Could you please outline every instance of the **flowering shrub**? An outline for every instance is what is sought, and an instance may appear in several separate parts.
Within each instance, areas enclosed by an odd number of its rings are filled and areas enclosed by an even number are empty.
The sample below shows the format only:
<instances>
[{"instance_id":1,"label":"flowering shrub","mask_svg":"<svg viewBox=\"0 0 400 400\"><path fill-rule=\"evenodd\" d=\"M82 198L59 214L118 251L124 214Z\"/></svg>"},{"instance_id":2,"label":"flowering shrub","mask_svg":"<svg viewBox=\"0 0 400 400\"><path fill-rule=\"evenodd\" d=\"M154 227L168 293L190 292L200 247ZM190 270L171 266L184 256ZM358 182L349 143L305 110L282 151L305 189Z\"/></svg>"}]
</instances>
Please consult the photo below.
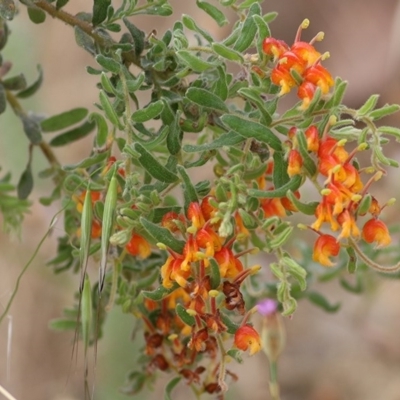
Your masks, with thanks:
<instances>
[{"instance_id":1,"label":"flowering shrub","mask_svg":"<svg viewBox=\"0 0 400 400\"><path fill-rule=\"evenodd\" d=\"M49 14L74 28L76 42L94 57L95 65L87 67L88 73L98 77L99 99L96 112L81 107L47 118L24 110L20 101L39 90L43 74L29 87L22 75L7 77L12 64L3 59L0 71L0 113L10 106L22 123L31 155L15 189L8 174L0 181L0 205L6 228L17 228L30 206L28 198L33 187L31 156L33 147L40 148L50 165L41 175L53 179L54 191L40 202L45 205L61 200L65 235L58 238L58 253L49 263L57 273L67 270L81 274L76 306L65 317L52 322L54 329L73 328L84 343L85 353L90 344L96 343L108 310L115 305L141 323L145 344L137 361L139 368L129 374L126 394L135 394L161 370L173 377L166 390L167 399L180 380L190 386L197 398L206 392L223 399L229 383L239 378L225 367L230 358L242 363L241 352L252 355L263 349L270 361L272 398L280 398L275 366L284 344L282 318L293 314L301 297L329 311L338 309L311 288L316 275L324 275L326 280L339 276L345 287L352 289L343 276L344 271L361 277L368 267L381 272L397 272L400 266L383 267L370 256L392 242L382 214L391 199L381 205L373 195L373 183L385 176L387 168L398 164L384 155L382 148L391 139L400 139L400 129L375 123L400 108L395 104L376 108L378 96L373 94L358 111L342 104L347 82L332 76L322 63L330 54L317 51L316 44L324 38L321 32L308 42L303 39L309 20L302 21L292 45L272 36L268 25L277 15L273 13L264 14L259 1L219 0L219 5L197 0L197 6L221 26L227 23L223 10L228 7L239 15L228 37L218 42L190 16L185 15L160 37L155 31L143 32L134 25L138 15L170 15L173 9L167 0L144 1L124 0L118 9L108 0L93 0L93 13L70 14L63 9L67 1L23 0L32 22L42 23ZM62 165L56 155L57 149L88 135L93 135L93 146L87 158L75 165ZM7 21L13 18L16 6L12 0L0 0L0 48L6 45L9 32ZM303 229L314 236L313 250L299 245L296 252L291 244ZM287 110L280 101L294 91L298 95ZM256 313L262 316L262 329L253 321ZM195 33L196 43L188 39L188 32ZM47 132L59 132L49 142ZM370 156L357 160L361 152ZM325 267L335 268L325 274Z\"/></svg>"}]
</instances>

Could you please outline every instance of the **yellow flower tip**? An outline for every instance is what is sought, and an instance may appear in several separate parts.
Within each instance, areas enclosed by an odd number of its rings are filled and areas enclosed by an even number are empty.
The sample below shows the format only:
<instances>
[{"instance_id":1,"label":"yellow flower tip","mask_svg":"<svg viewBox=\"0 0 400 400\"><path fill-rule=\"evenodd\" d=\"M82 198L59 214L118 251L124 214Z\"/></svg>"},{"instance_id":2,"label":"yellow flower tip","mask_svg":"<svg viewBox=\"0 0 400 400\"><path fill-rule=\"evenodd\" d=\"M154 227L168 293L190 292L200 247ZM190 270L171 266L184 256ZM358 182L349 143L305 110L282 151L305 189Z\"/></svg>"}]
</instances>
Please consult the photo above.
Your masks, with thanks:
<instances>
[{"instance_id":1,"label":"yellow flower tip","mask_svg":"<svg viewBox=\"0 0 400 400\"><path fill-rule=\"evenodd\" d=\"M197 229L194 225L191 226L187 228L187 233L195 235L193 234L196 234L197 230Z\"/></svg>"},{"instance_id":2,"label":"yellow flower tip","mask_svg":"<svg viewBox=\"0 0 400 400\"><path fill-rule=\"evenodd\" d=\"M347 144L347 139L342 139L337 142L337 146L343 146L341 147L345 146L346 142Z\"/></svg>"},{"instance_id":3,"label":"yellow flower tip","mask_svg":"<svg viewBox=\"0 0 400 400\"><path fill-rule=\"evenodd\" d=\"M283 57L279 59L278 63L281 64L287 64L288 59L286 58L288 57Z\"/></svg>"},{"instance_id":4,"label":"yellow flower tip","mask_svg":"<svg viewBox=\"0 0 400 400\"><path fill-rule=\"evenodd\" d=\"M194 310L192 309L188 309L186 310L187 314L189 314L191 316L196 316L197 314L198 313Z\"/></svg>"},{"instance_id":5,"label":"yellow flower tip","mask_svg":"<svg viewBox=\"0 0 400 400\"><path fill-rule=\"evenodd\" d=\"M375 168L371 166L370 167L366 167L364 170L365 173L369 174L373 174L375 172Z\"/></svg>"},{"instance_id":6,"label":"yellow flower tip","mask_svg":"<svg viewBox=\"0 0 400 400\"><path fill-rule=\"evenodd\" d=\"M337 117L335 115L331 115L329 118L328 124L330 125L328 126L332 126L336 124L337 122Z\"/></svg>"},{"instance_id":7,"label":"yellow flower tip","mask_svg":"<svg viewBox=\"0 0 400 400\"><path fill-rule=\"evenodd\" d=\"M308 226L304 224L300 223L298 225L297 223L297 228L301 230L307 230L308 228Z\"/></svg>"},{"instance_id":8,"label":"yellow flower tip","mask_svg":"<svg viewBox=\"0 0 400 400\"><path fill-rule=\"evenodd\" d=\"M206 254L203 253L199 251L195 253L195 258L198 260L205 260L207 258Z\"/></svg>"},{"instance_id":9,"label":"yellow flower tip","mask_svg":"<svg viewBox=\"0 0 400 400\"><path fill-rule=\"evenodd\" d=\"M254 265L254 266L250 268L250 275L253 275L257 273L261 270L261 265Z\"/></svg>"},{"instance_id":10,"label":"yellow flower tip","mask_svg":"<svg viewBox=\"0 0 400 400\"><path fill-rule=\"evenodd\" d=\"M329 58L330 58L330 52L326 51L328 52L323 53L321 56L321 60L323 61Z\"/></svg>"},{"instance_id":11,"label":"yellow flower tip","mask_svg":"<svg viewBox=\"0 0 400 400\"><path fill-rule=\"evenodd\" d=\"M358 194L355 194L351 196L351 200L354 202L358 202L362 199L362 195Z\"/></svg>"},{"instance_id":12,"label":"yellow flower tip","mask_svg":"<svg viewBox=\"0 0 400 400\"><path fill-rule=\"evenodd\" d=\"M260 249L256 247L252 248L249 252L249 254L254 255L258 254L260 251Z\"/></svg>"},{"instance_id":13,"label":"yellow flower tip","mask_svg":"<svg viewBox=\"0 0 400 400\"><path fill-rule=\"evenodd\" d=\"M307 29L309 27L310 23L309 19L306 18L306 20L305 18L301 24L301 28L303 29Z\"/></svg>"},{"instance_id":14,"label":"yellow flower tip","mask_svg":"<svg viewBox=\"0 0 400 400\"><path fill-rule=\"evenodd\" d=\"M178 336L175 332L174 334L172 334L168 336L168 340L172 341L178 338Z\"/></svg>"},{"instance_id":15,"label":"yellow flower tip","mask_svg":"<svg viewBox=\"0 0 400 400\"><path fill-rule=\"evenodd\" d=\"M219 295L219 291L215 290L210 290L208 293L210 297L215 298Z\"/></svg>"},{"instance_id":16,"label":"yellow flower tip","mask_svg":"<svg viewBox=\"0 0 400 400\"><path fill-rule=\"evenodd\" d=\"M387 206L391 206L394 205L395 201L396 203L396 198L392 198L388 200L386 204Z\"/></svg>"},{"instance_id":17,"label":"yellow flower tip","mask_svg":"<svg viewBox=\"0 0 400 400\"><path fill-rule=\"evenodd\" d=\"M362 151L366 150L369 146L367 143L362 143L357 147L357 151Z\"/></svg>"},{"instance_id":18,"label":"yellow flower tip","mask_svg":"<svg viewBox=\"0 0 400 400\"><path fill-rule=\"evenodd\" d=\"M336 174L337 173L342 169L342 165L341 164L337 164L335 167L331 168L330 172L332 172L332 174Z\"/></svg>"},{"instance_id":19,"label":"yellow flower tip","mask_svg":"<svg viewBox=\"0 0 400 400\"><path fill-rule=\"evenodd\" d=\"M324 39L325 33L322 31L320 31L315 37L315 41L322 41Z\"/></svg>"},{"instance_id":20,"label":"yellow flower tip","mask_svg":"<svg viewBox=\"0 0 400 400\"><path fill-rule=\"evenodd\" d=\"M383 172L382 171L378 171L375 173L374 180L375 181L377 181L381 179L383 175Z\"/></svg>"},{"instance_id":21,"label":"yellow flower tip","mask_svg":"<svg viewBox=\"0 0 400 400\"><path fill-rule=\"evenodd\" d=\"M321 190L320 193L323 196L327 196L331 194L331 189L325 188Z\"/></svg>"},{"instance_id":22,"label":"yellow flower tip","mask_svg":"<svg viewBox=\"0 0 400 400\"><path fill-rule=\"evenodd\" d=\"M221 219L221 218L217 216L210 219L210 224L213 225L217 224Z\"/></svg>"},{"instance_id":23,"label":"yellow flower tip","mask_svg":"<svg viewBox=\"0 0 400 400\"><path fill-rule=\"evenodd\" d=\"M161 250L167 250L167 246L163 243L159 242L155 245Z\"/></svg>"}]
</instances>

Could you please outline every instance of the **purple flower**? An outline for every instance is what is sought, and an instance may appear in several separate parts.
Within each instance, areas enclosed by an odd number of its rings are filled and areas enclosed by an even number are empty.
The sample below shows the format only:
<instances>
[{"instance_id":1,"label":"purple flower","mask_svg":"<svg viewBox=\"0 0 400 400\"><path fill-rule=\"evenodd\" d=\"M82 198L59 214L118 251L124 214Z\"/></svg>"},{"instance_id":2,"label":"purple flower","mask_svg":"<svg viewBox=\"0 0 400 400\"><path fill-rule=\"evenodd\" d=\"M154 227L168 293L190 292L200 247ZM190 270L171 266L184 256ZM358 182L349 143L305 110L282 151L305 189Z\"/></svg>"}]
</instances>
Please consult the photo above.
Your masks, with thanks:
<instances>
[{"instance_id":1,"label":"purple flower","mask_svg":"<svg viewBox=\"0 0 400 400\"><path fill-rule=\"evenodd\" d=\"M257 305L257 309L260 314L264 316L269 316L273 314L277 311L278 305L277 301L269 298L267 298L260 301Z\"/></svg>"}]
</instances>

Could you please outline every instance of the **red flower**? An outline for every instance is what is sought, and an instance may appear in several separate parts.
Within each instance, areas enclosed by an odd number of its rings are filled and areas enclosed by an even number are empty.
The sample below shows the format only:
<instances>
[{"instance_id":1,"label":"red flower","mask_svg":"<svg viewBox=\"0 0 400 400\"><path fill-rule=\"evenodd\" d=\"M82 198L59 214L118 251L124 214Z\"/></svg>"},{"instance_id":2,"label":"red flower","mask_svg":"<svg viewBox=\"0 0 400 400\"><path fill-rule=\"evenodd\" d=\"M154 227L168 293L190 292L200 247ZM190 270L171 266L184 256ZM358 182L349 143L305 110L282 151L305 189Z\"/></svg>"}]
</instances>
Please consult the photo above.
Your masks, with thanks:
<instances>
[{"instance_id":1,"label":"red flower","mask_svg":"<svg viewBox=\"0 0 400 400\"><path fill-rule=\"evenodd\" d=\"M386 246L391 243L391 238L387 227L382 221L374 218L373 218L366 222L362 230L362 237L367 243L371 243L376 242L378 247L382 247Z\"/></svg>"},{"instance_id":2,"label":"red flower","mask_svg":"<svg viewBox=\"0 0 400 400\"><path fill-rule=\"evenodd\" d=\"M325 266L332 266L334 265L329 258L329 257L333 256L334 257L338 255L340 250L340 245L337 241L335 237L327 234L322 234L324 235L319 236L315 243L314 247L313 256L313 260Z\"/></svg>"},{"instance_id":3,"label":"red flower","mask_svg":"<svg viewBox=\"0 0 400 400\"><path fill-rule=\"evenodd\" d=\"M301 173L301 169L303 165L303 159L298 150L294 149L293 149L289 151L288 160L288 167L287 171L289 176L291 177L295 175L297 175Z\"/></svg>"},{"instance_id":4,"label":"red flower","mask_svg":"<svg viewBox=\"0 0 400 400\"><path fill-rule=\"evenodd\" d=\"M141 236L135 233L133 233L131 239L127 244L126 247L125 247L128 253L134 256L139 256L142 258L147 258L151 253L151 248L149 243Z\"/></svg>"},{"instance_id":5,"label":"red flower","mask_svg":"<svg viewBox=\"0 0 400 400\"><path fill-rule=\"evenodd\" d=\"M238 328L235 334L234 341L235 346L239 349L245 351L249 350L249 354L252 355L256 353L261 350L261 344L260 337L257 331L250 325L247 324Z\"/></svg>"}]
</instances>

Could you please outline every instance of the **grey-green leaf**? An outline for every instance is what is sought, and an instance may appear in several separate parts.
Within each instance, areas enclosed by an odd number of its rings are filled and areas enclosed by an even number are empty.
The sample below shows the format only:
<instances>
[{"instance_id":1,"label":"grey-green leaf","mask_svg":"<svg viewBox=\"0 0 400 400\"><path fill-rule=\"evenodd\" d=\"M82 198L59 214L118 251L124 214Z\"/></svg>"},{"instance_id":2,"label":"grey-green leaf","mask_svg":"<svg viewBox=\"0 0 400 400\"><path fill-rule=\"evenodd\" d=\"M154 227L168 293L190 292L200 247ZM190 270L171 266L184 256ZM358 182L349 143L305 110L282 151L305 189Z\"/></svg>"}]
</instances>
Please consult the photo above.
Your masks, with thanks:
<instances>
[{"instance_id":1,"label":"grey-green leaf","mask_svg":"<svg viewBox=\"0 0 400 400\"><path fill-rule=\"evenodd\" d=\"M205 143L200 145L184 145L183 148L184 151L190 153L197 153L197 152L213 150L218 149L224 146L233 146L242 142L245 140L242 136L232 131L223 134L216 139L209 143Z\"/></svg>"},{"instance_id":2,"label":"grey-green leaf","mask_svg":"<svg viewBox=\"0 0 400 400\"><path fill-rule=\"evenodd\" d=\"M26 98L34 94L40 87L42 83L43 79L43 71L40 65L37 65L37 67L39 74L37 79L29 86L25 89L17 93L17 97L22 98Z\"/></svg>"},{"instance_id":3,"label":"grey-green leaf","mask_svg":"<svg viewBox=\"0 0 400 400\"><path fill-rule=\"evenodd\" d=\"M92 22L93 26L95 26L101 23L106 19L107 15L107 10L110 4L111 4L111 0L94 0L93 7L93 13Z\"/></svg>"},{"instance_id":4,"label":"grey-green leaf","mask_svg":"<svg viewBox=\"0 0 400 400\"><path fill-rule=\"evenodd\" d=\"M0 17L1 17L7 20L12 20L14 16L16 11L16 7L14 1L12 0L0 0Z\"/></svg>"},{"instance_id":5,"label":"grey-green leaf","mask_svg":"<svg viewBox=\"0 0 400 400\"><path fill-rule=\"evenodd\" d=\"M117 74L120 72L121 68L121 64L117 62L117 61L110 57L107 57L101 54L100 54L96 56L96 60L98 64L108 71L113 72L111 73Z\"/></svg>"},{"instance_id":6,"label":"grey-green leaf","mask_svg":"<svg viewBox=\"0 0 400 400\"><path fill-rule=\"evenodd\" d=\"M63 133L57 136L51 140L49 144L54 147L57 147L65 145L80 139L86 136L93 131L96 125L95 122L89 122L87 121L78 127Z\"/></svg>"},{"instance_id":7,"label":"grey-green leaf","mask_svg":"<svg viewBox=\"0 0 400 400\"><path fill-rule=\"evenodd\" d=\"M74 108L74 109L58 114L41 121L40 125L43 132L52 132L66 128L75 124L83 120L88 114L88 110L85 108Z\"/></svg>"},{"instance_id":8,"label":"grey-green leaf","mask_svg":"<svg viewBox=\"0 0 400 400\"><path fill-rule=\"evenodd\" d=\"M3 80L2 83L4 85L5 89L13 91L21 90L25 89L27 85L25 77L22 73L18 75L14 76Z\"/></svg>"},{"instance_id":9,"label":"grey-green leaf","mask_svg":"<svg viewBox=\"0 0 400 400\"><path fill-rule=\"evenodd\" d=\"M191 101L203 107L212 109L213 110L221 112L227 112L228 108L227 107L223 100L216 95L204 89L192 87L188 89L186 93L186 97Z\"/></svg>"},{"instance_id":10,"label":"grey-green leaf","mask_svg":"<svg viewBox=\"0 0 400 400\"><path fill-rule=\"evenodd\" d=\"M186 50L180 50L176 52L176 54L181 61L187 66L196 72L203 72L207 70L215 67L219 65L218 63L215 63L204 60L197 55L193 52Z\"/></svg>"},{"instance_id":11,"label":"grey-green leaf","mask_svg":"<svg viewBox=\"0 0 400 400\"><path fill-rule=\"evenodd\" d=\"M21 117L24 131L28 138L31 142L33 144L39 144L42 140L41 126L40 125L38 121L37 121L32 117L26 115L22 115Z\"/></svg>"},{"instance_id":12,"label":"grey-green leaf","mask_svg":"<svg viewBox=\"0 0 400 400\"><path fill-rule=\"evenodd\" d=\"M18 183L17 190L18 198L22 200L23 200L27 199L31 192L33 188L33 176L31 168L31 163L29 162L26 168L22 174Z\"/></svg>"},{"instance_id":13,"label":"grey-green leaf","mask_svg":"<svg viewBox=\"0 0 400 400\"><path fill-rule=\"evenodd\" d=\"M145 107L134 112L131 117L132 121L136 123L142 123L153 119L159 116L161 113L164 107L164 102L161 100L159 100L152 103L151 103Z\"/></svg>"},{"instance_id":14,"label":"grey-green leaf","mask_svg":"<svg viewBox=\"0 0 400 400\"><path fill-rule=\"evenodd\" d=\"M230 115L226 114L221 117L224 124L234 131L246 138L253 138L269 145L273 149L278 151L282 150L281 140L268 128L264 126L257 122L241 117L234 115Z\"/></svg>"},{"instance_id":15,"label":"grey-green leaf","mask_svg":"<svg viewBox=\"0 0 400 400\"><path fill-rule=\"evenodd\" d=\"M205 1L199 0L197 0L196 3L199 8L206 12L209 16L215 20L220 27L221 27L229 22L226 18L224 13L217 8L211 4Z\"/></svg>"}]
</instances>

